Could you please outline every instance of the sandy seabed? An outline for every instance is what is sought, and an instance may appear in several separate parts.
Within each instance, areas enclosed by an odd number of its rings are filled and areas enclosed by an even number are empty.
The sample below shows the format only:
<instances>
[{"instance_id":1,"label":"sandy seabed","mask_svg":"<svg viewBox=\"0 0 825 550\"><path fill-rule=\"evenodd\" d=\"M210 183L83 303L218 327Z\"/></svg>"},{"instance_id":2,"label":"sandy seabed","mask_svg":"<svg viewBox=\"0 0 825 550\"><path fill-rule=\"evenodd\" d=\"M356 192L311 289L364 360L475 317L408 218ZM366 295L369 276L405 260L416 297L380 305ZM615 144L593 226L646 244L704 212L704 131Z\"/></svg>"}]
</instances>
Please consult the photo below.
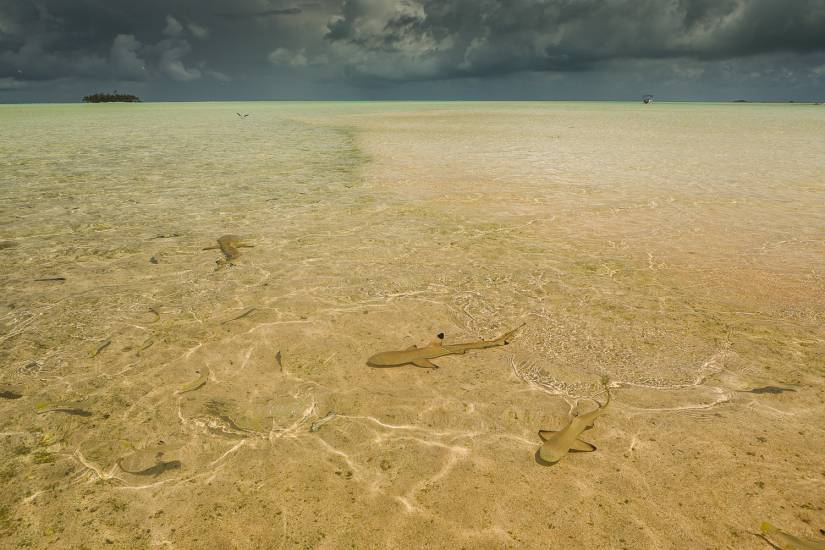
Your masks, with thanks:
<instances>
[{"instance_id":1,"label":"sandy seabed","mask_svg":"<svg viewBox=\"0 0 825 550\"><path fill-rule=\"evenodd\" d=\"M0 106L0 465L0 546L11 548L770 548L756 534L762 520L814 539L825 523L825 108L811 105L548 103L206 103L184 104ZM494 337L525 322L510 345L433 360L442 368L370 368L365 361L374 353L425 344L444 331L447 343ZM559 430L575 410L592 410L607 376L613 401L583 438L597 447L595 452L570 454L551 467L536 461L540 429ZM221 251L206 250L223 234L238 234L250 245L232 266L220 266Z\"/></svg>"}]
</instances>

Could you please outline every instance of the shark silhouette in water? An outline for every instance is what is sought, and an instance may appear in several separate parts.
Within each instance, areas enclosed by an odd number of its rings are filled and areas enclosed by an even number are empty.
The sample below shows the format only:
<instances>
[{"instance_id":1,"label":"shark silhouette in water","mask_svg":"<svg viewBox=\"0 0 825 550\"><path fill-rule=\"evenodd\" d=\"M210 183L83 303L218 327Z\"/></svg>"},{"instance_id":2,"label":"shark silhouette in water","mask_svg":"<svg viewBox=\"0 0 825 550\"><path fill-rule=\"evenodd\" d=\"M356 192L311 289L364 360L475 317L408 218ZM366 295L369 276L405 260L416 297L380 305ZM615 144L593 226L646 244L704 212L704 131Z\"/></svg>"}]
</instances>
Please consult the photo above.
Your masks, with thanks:
<instances>
[{"instance_id":1,"label":"shark silhouette in water","mask_svg":"<svg viewBox=\"0 0 825 550\"><path fill-rule=\"evenodd\" d=\"M239 248L246 247L252 247L255 245L250 245L243 242L241 237L234 235L223 235L217 239L218 245L204 248L202 250L207 250L220 249L226 259L216 261L217 265L221 267L226 265L231 266L236 259L240 256L240 252Z\"/></svg>"},{"instance_id":2,"label":"shark silhouette in water","mask_svg":"<svg viewBox=\"0 0 825 550\"><path fill-rule=\"evenodd\" d=\"M760 527L761 531L759 535L764 539L769 541L771 545L782 550L825 550L825 540L817 540L795 536L775 527L771 524L767 522L763 522ZM821 534L825 534L825 530L820 530Z\"/></svg>"},{"instance_id":3,"label":"shark silhouette in water","mask_svg":"<svg viewBox=\"0 0 825 550\"><path fill-rule=\"evenodd\" d=\"M596 450L595 446L578 438L584 431L593 428L595 419L601 415L610 402L610 394L609 389L605 383L605 389L607 393L607 399L604 404L600 404L595 410L581 415L577 414L571 418L567 426L560 431L544 430L539 431L539 436L544 442L537 455L543 463L552 464L557 462L570 452L591 452Z\"/></svg>"},{"instance_id":4,"label":"shark silhouette in water","mask_svg":"<svg viewBox=\"0 0 825 550\"><path fill-rule=\"evenodd\" d=\"M131 471L124 468L119 460L117 463L121 470L126 473L132 474L132 475L157 477L167 471L181 468L182 464L179 460L173 460L171 461L161 461L148 468L138 471Z\"/></svg>"},{"instance_id":5,"label":"shark silhouette in water","mask_svg":"<svg viewBox=\"0 0 825 550\"><path fill-rule=\"evenodd\" d=\"M373 367L395 367L410 364L423 368L438 369L438 365L431 362L432 359L449 355L458 355L463 354L470 350L491 348L507 345L518 330L524 326L523 324L515 329L502 335L495 339L487 341L483 340L473 342L454 344L443 344L444 333L438 334L436 339L426 346L420 348L414 345L402 351L391 351L379 353L369 358L366 363Z\"/></svg>"}]
</instances>

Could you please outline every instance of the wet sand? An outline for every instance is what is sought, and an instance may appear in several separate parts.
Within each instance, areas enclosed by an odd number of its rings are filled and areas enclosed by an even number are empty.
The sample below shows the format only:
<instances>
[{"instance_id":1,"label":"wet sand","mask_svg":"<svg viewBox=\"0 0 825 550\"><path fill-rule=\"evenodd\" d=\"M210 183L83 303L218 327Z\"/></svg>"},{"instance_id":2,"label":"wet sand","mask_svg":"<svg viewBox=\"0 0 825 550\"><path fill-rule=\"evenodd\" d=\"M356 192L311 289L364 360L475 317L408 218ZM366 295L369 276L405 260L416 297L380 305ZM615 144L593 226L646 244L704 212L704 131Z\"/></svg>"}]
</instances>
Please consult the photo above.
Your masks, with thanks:
<instances>
[{"instance_id":1,"label":"wet sand","mask_svg":"<svg viewBox=\"0 0 825 550\"><path fill-rule=\"evenodd\" d=\"M825 523L825 147L825 111L810 105L527 103L254 103L241 106L251 116L238 120L236 103L0 107L0 242L0 439L0 537L14 547L331 548L446 547L768 548L755 534L766 520L793 534L815 538ZM551 467L536 462L540 430L561 430L575 406L591 411L605 375L610 378L612 402L584 438L598 450L570 454ZM367 367L373 354L428 344L442 331L448 344L493 337L527 322L510 345L432 360L440 369ZM249 244L230 264L215 246L221 235L237 235ZM795 390L749 392L766 386Z\"/></svg>"}]
</instances>

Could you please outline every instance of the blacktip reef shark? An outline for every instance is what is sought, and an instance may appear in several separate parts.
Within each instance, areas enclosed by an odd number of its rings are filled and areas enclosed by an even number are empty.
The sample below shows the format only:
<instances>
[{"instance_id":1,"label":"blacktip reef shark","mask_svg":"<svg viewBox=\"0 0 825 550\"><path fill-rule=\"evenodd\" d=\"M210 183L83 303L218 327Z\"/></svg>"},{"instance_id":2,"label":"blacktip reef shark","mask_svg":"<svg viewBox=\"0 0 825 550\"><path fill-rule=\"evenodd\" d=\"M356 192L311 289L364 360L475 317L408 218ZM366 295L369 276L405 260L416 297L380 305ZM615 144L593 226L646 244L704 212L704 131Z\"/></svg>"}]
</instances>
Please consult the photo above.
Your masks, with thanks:
<instances>
[{"instance_id":1,"label":"blacktip reef shark","mask_svg":"<svg viewBox=\"0 0 825 550\"><path fill-rule=\"evenodd\" d=\"M599 404L595 410L581 415L575 413L566 427L559 431L545 430L539 431L539 435L544 443L538 453L540 460L546 463L553 464L559 461L571 451L576 452L591 452L596 450L595 446L578 438L584 431L593 427L595 419L602 414L610 402L610 394L609 389L605 383L605 390L607 394L607 399L604 404Z\"/></svg>"},{"instance_id":2,"label":"blacktip reef shark","mask_svg":"<svg viewBox=\"0 0 825 550\"><path fill-rule=\"evenodd\" d=\"M748 390L737 390L742 393L765 394L780 394L784 392L796 392L796 389L786 387L768 386L763 387L755 388Z\"/></svg>"},{"instance_id":3,"label":"blacktip reef shark","mask_svg":"<svg viewBox=\"0 0 825 550\"><path fill-rule=\"evenodd\" d=\"M141 476L148 476L157 477L168 470L181 469L182 463L177 460L167 461L168 462L161 461L152 466L140 471L132 471L125 469L119 461L117 463L122 471L129 474Z\"/></svg>"},{"instance_id":4,"label":"blacktip reef shark","mask_svg":"<svg viewBox=\"0 0 825 550\"><path fill-rule=\"evenodd\" d=\"M402 351L391 351L375 354L367 360L367 364L373 367L395 367L410 364L423 368L438 369L438 365L431 362L432 359L449 355L459 355L471 350L503 346L508 344L512 338L524 325L524 324L490 341L481 340L473 342L453 344L443 344L444 333L439 333L436 339L429 344L420 348L414 345Z\"/></svg>"},{"instance_id":5,"label":"blacktip reef shark","mask_svg":"<svg viewBox=\"0 0 825 550\"><path fill-rule=\"evenodd\" d=\"M61 413L68 414L73 416L90 417L93 413L79 407L74 407L70 405L54 405L50 406L46 405L41 405L36 407L36 414L41 415L51 413Z\"/></svg>"},{"instance_id":6,"label":"blacktip reef shark","mask_svg":"<svg viewBox=\"0 0 825 550\"><path fill-rule=\"evenodd\" d=\"M253 247L253 245L245 244L240 236L234 235L223 235L217 239L218 245L204 248L203 250L207 250L220 249L226 259L217 261L219 266L228 265L234 265L232 262L240 256L239 248L246 247Z\"/></svg>"},{"instance_id":7,"label":"blacktip reef shark","mask_svg":"<svg viewBox=\"0 0 825 550\"><path fill-rule=\"evenodd\" d=\"M140 476L151 476L156 477L169 470L180 469L183 464L178 460L163 461L163 457L169 452L180 449L183 445L181 444L165 444L157 446L138 450L129 456L119 458L116 463L123 472ZM128 468L130 462L138 467L134 469ZM149 459L152 461L152 465L144 468Z\"/></svg>"},{"instance_id":8,"label":"blacktip reef shark","mask_svg":"<svg viewBox=\"0 0 825 550\"><path fill-rule=\"evenodd\" d=\"M199 377L195 380L179 388L175 393L178 395L189 392L194 391L200 388L207 383L209 377L210 371L207 367L201 370L203 371L195 371L199 373Z\"/></svg>"},{"instance_id":9,"label":"blacktip reef shark","mask_svg":"<svg viewBox=\"0 0 825 550\"><path fill-rule=\"evenodd\" d=\"M23 395L17 391L13 389L8 387L0 386L0 398L12 400L18 399L22 397Z\"/></svg>"},{"instance_id":10,"label":"blacktip reef shark","mask_svg":"<svg viewBox=\"0 0 825 550\"><path fill-rule=\"evenodd\" d=\"M805 538L797 537L775 527L767 522L763 522L760 527L762 532L761 536L767 539L771 544L776 546L782 550L825 550L825 541Z\"/></svg>"}]
</instances>

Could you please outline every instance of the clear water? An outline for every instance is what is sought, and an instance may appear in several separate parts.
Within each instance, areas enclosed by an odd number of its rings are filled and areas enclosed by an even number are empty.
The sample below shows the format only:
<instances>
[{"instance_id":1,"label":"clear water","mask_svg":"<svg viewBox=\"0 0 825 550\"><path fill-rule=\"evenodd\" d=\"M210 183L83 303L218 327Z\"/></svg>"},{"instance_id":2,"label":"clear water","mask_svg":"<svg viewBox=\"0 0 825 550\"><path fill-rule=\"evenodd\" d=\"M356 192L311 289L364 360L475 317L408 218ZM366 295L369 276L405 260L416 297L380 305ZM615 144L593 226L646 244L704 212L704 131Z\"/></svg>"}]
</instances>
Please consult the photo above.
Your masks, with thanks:
<instances>
[{"instance_id":1,"label":"clear water","mask_svg":"<svg viewBox=\"0 0 825 550\"><path fill-rule=\"evenodd\" d=\"M825 505L823 484L825 292L825 109L810 105L559 103L200 103L178 104L0 106L0 282L0 387L21 397L0 399L0 533L15 545L99 547L108 539L121 546L372 547L545 547L575 541L595 547L748 547L761 520L810 537ZM537 463L538 429L560 429L575 405L588 408L605 375L611 382L614 403L586 435L599 451L570 455L551 468ZM510 346L437 359L441 369L372 369L364 363L372 353L426 344L443 330L449 343L491 337L527 322ZM216 238L235 233L248 243L233 267L221 266ZM794 389L780 394L746 392L766 385Z\"/></svg>"}]
</instances>

